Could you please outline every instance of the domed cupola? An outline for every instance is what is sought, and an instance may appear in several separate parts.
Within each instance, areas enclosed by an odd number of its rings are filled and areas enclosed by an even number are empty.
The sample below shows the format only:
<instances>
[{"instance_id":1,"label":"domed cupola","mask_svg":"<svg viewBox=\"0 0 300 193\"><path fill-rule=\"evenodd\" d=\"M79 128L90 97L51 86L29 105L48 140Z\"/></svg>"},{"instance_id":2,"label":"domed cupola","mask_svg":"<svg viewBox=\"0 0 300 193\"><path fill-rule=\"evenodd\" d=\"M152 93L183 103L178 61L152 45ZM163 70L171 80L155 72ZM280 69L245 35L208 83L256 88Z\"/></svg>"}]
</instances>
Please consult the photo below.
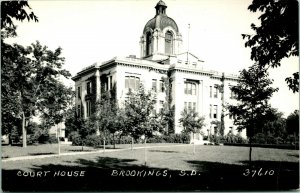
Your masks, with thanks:
<instances>
[{"instance_id":1,"label":"domed cupola","mask_svg":"<svg viewBox=\"0 0 300 193\"><path fill-rule=\"evenodd\" d=\"M167 5L161 0L155 5L156 13L155 17L149 20L146 24L144 28L140 43L141 47L141 58L147 58L153 60L158 60L165 59L167 55L167 57L173 56L177 54L182 50L180 50L182 43L181 35L179 32L178 26L174 20L166 15L166 11Z\"/></svg>"}]
</instances>

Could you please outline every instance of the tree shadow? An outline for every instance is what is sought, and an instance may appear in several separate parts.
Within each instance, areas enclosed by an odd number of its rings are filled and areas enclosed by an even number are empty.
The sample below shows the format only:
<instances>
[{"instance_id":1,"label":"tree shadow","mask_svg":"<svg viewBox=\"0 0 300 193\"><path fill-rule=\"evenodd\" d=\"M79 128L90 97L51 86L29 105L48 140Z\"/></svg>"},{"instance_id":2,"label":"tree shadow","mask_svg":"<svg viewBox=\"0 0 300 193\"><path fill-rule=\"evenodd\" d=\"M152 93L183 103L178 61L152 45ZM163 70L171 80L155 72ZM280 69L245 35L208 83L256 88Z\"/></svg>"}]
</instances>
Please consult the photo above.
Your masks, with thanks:
<instances>
[{"instance_id":1,"label":"tree shadow","mask_svg":"<svg viewBox=\"0 0 300 193\"><path fill-rule=\"evenodd\" d=\"M178 151L174 151L160 150L149 150L149 152L156 152L169 153L178 153Z\"/></svg>"},{"instance_id":2,"label":"tree shadow","mask_svg":"<svg viewBox=\"0 0 300 193\"><path fill-rule=\"evenodd\" d=\"M289 153L291 154L286 154L289 156L299 158L299 154L295 154Z\"/></svg>"},{"instance_id":3,"label":"tree shadow","mask_svg":"<svg viewBox=\"0 0 300 193\"><path fill-rule=\"evenodd\" d=\"M56 153L51 152L49 153L30 153L27 155L32 156L43 155L47 155L58 154Z\"/></svg>"},{"instance_id":4,"label":"tree shadow","mask_svg":"<svg viewBox=\"0 0 300 193\"><path fill-rule=\"evenodd\" d=\"M85 150L79 149L75 149L71 150L67 150L70 152L91 152L95 150L91 150L83 149Z\"/></svg>"},{"instance_id":5,"label":"tree shadow","mask_svg":"<svg viewBox=\"0 0 300 193\"><path fill-rule=\"evenodd\" d=\"M251 163L248 161L242 161L236 164L229 164L217 162L195 161L186 161L189 163L204 175L207 176L205 179L213 180L213 184L218 187L222 187L223 190L264 190L262 191L271 190L280 190L297 189L299 185L299 162L273 161L252 161Z\"/></svg>"},{"instance_id":6,"label":"tree shadow","mask_svg":"<svg viewBox=\"0 0 300 193\"><path fill-rule=\"evenodd\" d=\"M151 167L140 164L134 159L123 159L108 157L98 157L94 160L81 158L74 161L76 162L66 161L60 164L53 164L35 165L31 168L33 177L29 174L20 170L10 170L6 169L2 170L2 187L4 191L193 191L197 190L222 191L229 190L233 191L244 190L288 190L298 188L299 182L298 168L297 163L291 162L284 163L259 161L252 162L253 168L259 169L261 166L265 170L273 168L276 175L268 176L255 176L253 177L244 175L249 166L246 161L236 164L190 160L186 161L193 170L185 171L166 169L168 168ZM48 172L46 176L37 177L37 172ZM281 165L280 170L276 166Z\"/></svg>"}]
</instances>

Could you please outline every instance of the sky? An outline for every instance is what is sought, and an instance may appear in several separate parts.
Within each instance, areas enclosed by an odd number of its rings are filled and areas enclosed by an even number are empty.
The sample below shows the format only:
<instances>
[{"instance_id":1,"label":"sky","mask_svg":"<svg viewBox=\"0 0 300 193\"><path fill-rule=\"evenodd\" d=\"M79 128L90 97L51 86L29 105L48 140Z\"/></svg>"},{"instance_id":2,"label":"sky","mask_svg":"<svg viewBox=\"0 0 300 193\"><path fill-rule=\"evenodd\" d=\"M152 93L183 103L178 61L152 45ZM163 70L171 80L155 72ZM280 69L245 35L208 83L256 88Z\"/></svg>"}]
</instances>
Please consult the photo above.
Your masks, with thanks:
<instances>
[{"instance_id":1,"label":"sky","mask_svg":"<svg viewBox=\"0 0 300 193\"><path fill-rule=\"evenodd\" d=\"M83 68L97 62L102 62L117 56L126 56L133 55L140 56L140 47L139 42L146 22L155 16L155 6L158 0L90 0L86 1L72 0L67 1L55 0L50 1L28 0L32 10L38 17L39 22L15 22L18 26L17 31L18 37L6 41L10 43L17 43L26 46L38 40L43 45L47 45L52 51L60 46L63 50L62 56L66 57L64 68L70 71L73 76ZM176 21L183 39L183 50L187 50L189 44L189 51L204 61L204 67L213 70L237 74L243 69L253 64L250 58L250 49L244 46L245 42L240 34L254 34L250 27L251 23L259 24L259 13L253 13L246 9L251 4L251 0L164 0L167 6L166 14ZM287 116L296 109L299 109L299 94L293 94L288 88L284 80L294 72L299 71L299 58L295 57L282 60L282 67L270 70L270 76L274 81L273 86L280 89L271 99L271 105L276 108ZM71 80L65 83L70 86L75 86ZM190 23L190 29L187 28Z\"/></svg>"}]
</instances>

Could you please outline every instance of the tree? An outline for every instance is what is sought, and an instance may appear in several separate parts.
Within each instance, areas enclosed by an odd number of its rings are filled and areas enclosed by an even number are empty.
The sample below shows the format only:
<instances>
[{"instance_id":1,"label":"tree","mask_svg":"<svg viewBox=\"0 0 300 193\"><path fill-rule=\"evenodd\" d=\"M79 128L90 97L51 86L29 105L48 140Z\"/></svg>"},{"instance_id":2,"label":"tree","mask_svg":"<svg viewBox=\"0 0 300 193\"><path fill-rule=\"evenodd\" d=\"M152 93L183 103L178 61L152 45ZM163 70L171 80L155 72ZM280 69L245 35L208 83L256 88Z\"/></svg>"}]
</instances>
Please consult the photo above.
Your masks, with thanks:
<instances>
[{"instance_id":1,"label":"tree","mask_svg":"<svg viewBox=\"0 0 300 193\"><path fill-rule=\"evenodd\" d=\"M249 139L250 148L249 155L249 160L251 163L252 143L252 139L255 133L263 126L265 122L269 120L273 120L273 115L271 107L268 102L274 92L278 90L271 87L272 81L268 77L267 69L257 65L253 65L247 70L242 70L240 74L238 84L230 89L235 95L238 103L234 105L227 105L230 114L234 115L234 123L237 127L238 131L246 129L247 135Z\"/></svg>"},{"instance_id":2,"label":"tree","mask_svg":"<svg viewBox=\"0 0 300 193\"><path fill-rule=\"evenodd\" d=\"M147 157L146 144L147 138L152 137L156 131L162 131L162 127L157 119L156 113L154 113L154 105L156 101L155 95L150 91L146 92L143 85L141 83L139 88L136 92L131 91L127 94L128 98L125 102L125 129L125 133L129 134L133 138L137 139L143 137L145 146L144 152L145 156L145 165L146 163Z\"/></svg>"},{"instance_id":3,"label":"tree","mask_svg":"<svg viewBox=\"0 0 300 193\"><path fill-rule=\"evenodd\" d=\"M162 79L163 83L163 88L166 94L166 101L164 102L162 111L159 112L158 116L160 123L165 130L164 130L166 134L170 134L175 132L174 126L175 114L175 105L172 105L172 97L171 90L172 92L171 84L171 80L168 76L167 78L163 77Z\"/></svg>"},{"instance_id":4,"label":"tree","mask_svg":"<svg viewBox=\"0 0 300 193\"><path fill-rule=\"evenodd\" d=\"M284 58L292 56L299 56L299 36L298 26L299 22L298 11L298 0L253 0L251 4L248 8L250 11L255 12L259 11L262 12L261 16L259 18L261 22L261 26L256 26L255 24L251 24L251 28L254 30L255 34L251 35L242 34L243 38L247 39L245 46L251 48L251 59L255 61L259 65L263 67L269 66L273 68L280 66L280 61ZM299 88L299 72L295 72L292 77L285 78L290 89L294 92L298 92Z\"/></svg>"},{"instance_id":5,"label":"tree","mask_svg":"<svg viewBox=\"0 0 300 193\"><path fill-rule=\"evenodd\" d=\"M141 83L139 90L135 92L131 91L127 94L128 98L125 103L125 111L126 121L125 121L127 133L130 134L133 138L137 139L144 135L147 137L145 138L153 136L154 131L159 131L160 127L158 123L156 115L153 112L154 109L154 105L156 102L155 96L150 92L146 92L142 84Z\"/></svg>"},{"instance_id":6,"label":"tree","mask_svg":"<svg viewBox=\"0 0 300 193\"><path fill-rule=\"evenodd\" d=\"M123 129L124 125L124 115L123 111L119 108L116 100L115 97L111 97L108 93L105 93L102 97L100 101L98 102L96 112L96 119L99 127L99 131L103 133L104 139L104 145L108 133L110 133L113 135L113 139L114 147L115 149L115 134ZM105 144L104 147L105 149Z\"/></svg>"},{"instance_id":7,"label":"tree","mask_svg":"<svg viewBox=\"0 0 300 193\"><path fill-rule=\"evenodd\" d=\"M195 139L194 136L195 133L199 133L203 126L205 126L204 121L204 117L200 117L196 111L192 110L184 109L181 114L181 119L180 117L179 121L182 125L184 129L183 132L188 133L192 133L193 135L193 140L195 140ZM193 150L194 155L195 153L195 141L194 141Z\"/></svg>"},{"instance_id":8,"label":"tree","mask_svg":"<svg viewBox=\"0 0 300 193\"><path fill-rule=\"evenodd\" d=\"M296 137L299 136L299 110L296 110L288 116L286 120L286 129L288 134L293 134L294 136L295 141L296 139Z\"/></svg>"},{"instance_id":9,"label":"tree","mask_svg":"<svg viewBox=\"0 0 300 193\"><path fill-rule=\"evenodd\" d=\"M38 41L27 48L17 44L12 45L3 44L2 48L1 75L2 79L1 90L1 100L7 104L2 107L2 116L6 118L3 119L9 122L13 116L12 122L16 119L22 121L23 147L26 147L26 128L30 118L36 115L38 111L43 114L51 113L52 115L56 115L64 109L69 102L70 89L63 86L59 79L62 77L68 78L72 75L67 70L61 69L65 59L60 56L63 49L59 48L54 51L48 50L47 46L42 46ZM8 127L2 129L9 131ZM56 107L54 112L53 105ZM9 126L9 124L5 124L5 126Z\"/></svg>"},{"instance_id":10,"label":"tree","mask_svg":"<svg viewBox=\"0 0 300 193\"><path fill-rule=\"evenodd\" d=\"M9 37L13 37L17 35L16 32L16 26L13 22L13 19L20 21L27 19L28 21L33 20L38 23L38 18L33 12L27 13L26 9L31 9L27 1L2 1L1 4L1 43L3 43L3 39Z\"/></svg>"},{"instance_id":11,"label":"tree","mask_svg":"<svg viewBox=\"0 0 300 193\"><path fill-rule=\"evenodd\" d=\"M272 115L273 119L271 120L266 120L265 124L262 126L260 131L257 131L261 133L262 133L266 135L270 135L276 137L282 137L285 135L286 129L286 121L284 117L282 112L278 112L278 110L273 108L272 108L270 113L274 114Z\"/></svg>"},{"instance_id":12,"label":"tree","mask_svg":"<svg viewBox=\"0 0 300 193\"><path fill-rule=\"evenodd\" d=\"M75 94L71 87L67 87L62 83L56 80L53 80L53 82L48 82L41 90L40 100L38 104L38 108L40 112L42 112L41 118L43 118L46 123L51 126L52 126L61 122L64 121L67 110L71 107L73 100ZM49 90L51 91L53 92L49 92Z\"/></svg>"}]
</instances>

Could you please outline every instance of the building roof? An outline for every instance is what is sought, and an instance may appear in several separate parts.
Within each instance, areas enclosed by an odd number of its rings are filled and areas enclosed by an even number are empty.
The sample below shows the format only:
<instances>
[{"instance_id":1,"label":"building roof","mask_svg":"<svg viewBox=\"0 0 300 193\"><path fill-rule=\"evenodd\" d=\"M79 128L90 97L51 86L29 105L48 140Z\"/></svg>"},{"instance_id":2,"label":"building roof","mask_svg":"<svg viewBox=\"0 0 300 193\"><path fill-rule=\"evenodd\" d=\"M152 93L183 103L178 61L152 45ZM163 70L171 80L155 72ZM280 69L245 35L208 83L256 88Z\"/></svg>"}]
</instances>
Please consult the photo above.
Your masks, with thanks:
<instances>
[{"instance_id":1,"label":"building roof","mask_svg":"<svg viewBox=\"0 0 300 193\"><path fill-rule=\"evenodd\" d=\"M157 4L156 7L159 6L163 6L167 7L164 1L160 0Z\"/></svg>"},{"instance_id":2,"label":"building roof","mask_svg":"<svg viewBox=\"0 0 300 193\"><path fill-rule=\"evenodd\" d=\"M156 11L156 13L155 17L149 20L146 24L144 28L143 33L144 33L148 30L146 29L151 29L153 30L157 28L161 30L162 30L166 27L172 27L176 32L180 32L179 31L178 27L175 21L171 18L167 16L165 11L167 7L165 3L161 0L160 0L155 7Z\"/></svg>"},{"instance_id":3,"label":"building roof","mask_svg":"<svg viewBox=\"0 0 300 193\"><path fill-rule=\"evenodd\" d=\"M178 26L177 25L175 21L171 18L166 15L156 15L156 16L148 21L145 26L143 32L144 33L146 32L147 28L149 28L153 30L156 28L158 28L162 31L165 28L170 26L171 27L177 32L179 32Z\"/></svg>"}]
</instances>

